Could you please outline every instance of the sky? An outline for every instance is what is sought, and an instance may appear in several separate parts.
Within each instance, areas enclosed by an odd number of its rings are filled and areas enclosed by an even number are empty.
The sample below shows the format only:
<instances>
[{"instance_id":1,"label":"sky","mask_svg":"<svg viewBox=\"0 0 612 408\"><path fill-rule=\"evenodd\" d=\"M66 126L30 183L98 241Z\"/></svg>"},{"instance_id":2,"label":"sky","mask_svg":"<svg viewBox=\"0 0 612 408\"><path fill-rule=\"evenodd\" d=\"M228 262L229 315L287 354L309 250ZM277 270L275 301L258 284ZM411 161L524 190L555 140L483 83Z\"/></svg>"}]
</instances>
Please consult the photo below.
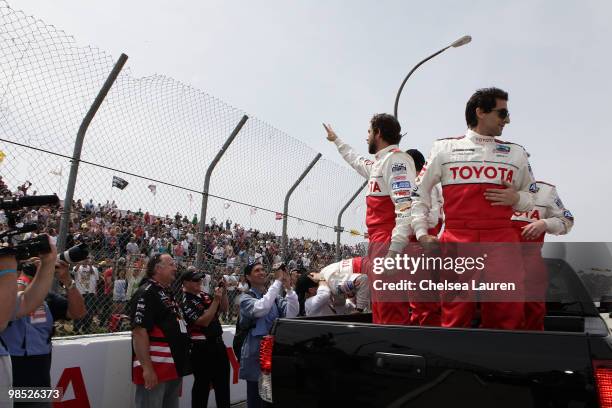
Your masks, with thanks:
<instances>
[{"instance_id":1,"label":"sky","mask_svg":"<svg viewBox=\"0 0 612 408\"><path fill-rule=\"evenodd\" d=\"M610 43L612 39L612 1L522 1L502 2L480 1L441 1L419 2L395 1L184 1L178 2L105 0L82 2L63 0L21 0L8 3L75 36L78 45L94 45L115 56L126 52L131 73L137 77L163 74L200 89L268 123L323 154L324 158L345 165L332 143L327 142L321 122L331 123L343 139L366 153L365 139L371 115L378 112L392 112L395 95L404 76L417 62L467 33L474 38L469 45L449 50L419 68L407 84L400 100L399 117L405 135L400 147L420 149L426 156L434 139L463 134L466 127L463 114L466 101L477 87L498 86L508 91L511 122L500 138L521 144L529 151L536 178L556 185L561 198L577 219L574 229L563 241L610 241L611 222L604 209L612 199L608 178L612 165L608 154L612 152L610 114L612 89Z\"/></svg>"}]
</instances>

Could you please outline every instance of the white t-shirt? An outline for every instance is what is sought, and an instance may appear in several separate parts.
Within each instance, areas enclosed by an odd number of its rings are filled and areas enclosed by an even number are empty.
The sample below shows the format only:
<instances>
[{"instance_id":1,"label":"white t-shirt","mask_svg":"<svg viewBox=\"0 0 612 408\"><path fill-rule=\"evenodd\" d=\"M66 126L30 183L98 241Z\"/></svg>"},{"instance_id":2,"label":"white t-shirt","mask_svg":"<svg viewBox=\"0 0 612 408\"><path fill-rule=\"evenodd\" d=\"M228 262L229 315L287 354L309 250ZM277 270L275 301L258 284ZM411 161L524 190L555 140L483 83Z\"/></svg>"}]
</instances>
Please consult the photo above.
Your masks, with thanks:
<instances>
[{"instance_id":1,"label":"white t-shirt","mask_svg":"<svg viewBox=\"0 0 612 408\"><path fill-rule=\"evenodd\" d=\"M202 291L205 293L210 294L210 289L211 275L207 273L208 274L205 274L202 284Z\"/></svg>"},{"instance_id":2,"label":"white t-shirt","mask_svg":"<svg viewBox=\"0 0 612 408\"><path fill-rule=\"evenodd\" d=\"M125 279L118 279L114 281L113 296L113 301L119 302L123 302L127 300L127 283Z\"/></svg>"},{"instance_id":3,"label":"white t-shirt","mask_svg":"<svg viewBox=\"0 0 612 408\"><path fill-rule=\"evenodd\" d=\"M305 316L316 316L333 315L334 313L330 306L330 301L331 293L329 287L325 285L321 285L317 288L317 292L315 296L312 296L305 300Z\"/></svg>"},{"instance_id":4,"label":"white t-shirt","mask_svg":"<svg viewBox=\"0 0 612 408\"><path fill-rule=\"evenodd\" d=\"M213 255L214 259L219 260L221 260L223 257L225 252L223 247L221 246L216 246L213 250Z\"/></svg>"},{"instance_id":5,"label":"white t-shirt","mask_svg":"<svg viewBox=\"0 0 612 408\"><path fill-rule=\"evenodd\" d=\"M96 293L96 285L98 278L99 274L98 269L94 267L89 265L80 265L76 271L75 278L75 283L77 288L81 294Z\"/></svg>"}]
</instances>

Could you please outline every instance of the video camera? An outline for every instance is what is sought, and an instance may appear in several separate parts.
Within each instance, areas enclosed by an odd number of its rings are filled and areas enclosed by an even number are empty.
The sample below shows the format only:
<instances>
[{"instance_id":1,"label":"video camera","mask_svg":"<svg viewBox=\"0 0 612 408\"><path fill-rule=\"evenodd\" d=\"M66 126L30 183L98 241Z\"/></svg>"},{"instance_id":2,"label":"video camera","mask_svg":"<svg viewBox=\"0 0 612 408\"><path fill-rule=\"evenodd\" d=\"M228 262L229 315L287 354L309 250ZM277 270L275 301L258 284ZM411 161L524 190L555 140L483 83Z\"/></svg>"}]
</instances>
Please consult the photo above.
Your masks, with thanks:
<instances>
[{"instance_id":1,"label":"video camera","mask_svg":"<svg viewBox=\"0 0 612 408\"><path fill-rule=\"evenodd\" d=\"M59 198L55 195L42 195L40 196L32 196L5 198L0 198L0 210L4 211L9 229L0 233L0 241L3 245L0 249L0 256L15 256L18 261L28 259L51 251L48 240L48 236L44 233L34 238L23 240L17 240L17 236L38 230L38 225L33 223L17 224L18 215L21 210L27 207L54 206L59 205Z\"/></svg>"}]
</instances>

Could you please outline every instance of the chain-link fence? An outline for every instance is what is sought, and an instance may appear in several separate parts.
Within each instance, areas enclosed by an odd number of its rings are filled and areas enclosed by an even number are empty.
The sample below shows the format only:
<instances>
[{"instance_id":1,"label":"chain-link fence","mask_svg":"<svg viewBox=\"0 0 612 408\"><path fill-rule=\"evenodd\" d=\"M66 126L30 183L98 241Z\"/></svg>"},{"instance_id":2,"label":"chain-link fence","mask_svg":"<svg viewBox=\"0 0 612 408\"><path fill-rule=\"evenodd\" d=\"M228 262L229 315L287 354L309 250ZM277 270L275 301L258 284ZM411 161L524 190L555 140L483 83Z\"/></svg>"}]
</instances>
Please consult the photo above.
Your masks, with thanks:
<instances>
[{"instance_id":1,"label":"chain-link fence","mask_svg":"<svg viewBox=\"0 0 612 408\"><path fill-rule=\"evenodd\" d=\"M259 258L268 266L281 260L312 271L334 261L336 252L336 221L339 212L363 181L355 172L321 158L291 196L287 214L288 252L282 256L281 236L284 196L318 152L258 119L250 117L211 174L206 220L200 220L204 179L208 166L245 113L203 92L164 75L135 78L126 66L119 74L87 130L80 159L66 245L87 241L90 247L90 260L73 268L77 287L84 296L89 315L65 331L87 333L119 329L127 302L137 286L148 257L161 251L173 254L182 269L195 263L197 240L202 239L203 266L213 285L224 274L233 295L240 293L239 271L249 262ZM100 49L78 45L71 35L13 9L4 1L0 1L0 148L1 191L6 195L56 194L64 199L76 136L83 119L115 63L115 58ZM342 256L353 256L364 230L364 198L359 196L343 215ZM57 237L62 216L61 209L44 207L24 214L24 220L39 223L39 231ZM206 222L205 235L198 235L199 222ZM236 315L233 307L224 318L229 323Z\"/></svg>"}]
</instances>

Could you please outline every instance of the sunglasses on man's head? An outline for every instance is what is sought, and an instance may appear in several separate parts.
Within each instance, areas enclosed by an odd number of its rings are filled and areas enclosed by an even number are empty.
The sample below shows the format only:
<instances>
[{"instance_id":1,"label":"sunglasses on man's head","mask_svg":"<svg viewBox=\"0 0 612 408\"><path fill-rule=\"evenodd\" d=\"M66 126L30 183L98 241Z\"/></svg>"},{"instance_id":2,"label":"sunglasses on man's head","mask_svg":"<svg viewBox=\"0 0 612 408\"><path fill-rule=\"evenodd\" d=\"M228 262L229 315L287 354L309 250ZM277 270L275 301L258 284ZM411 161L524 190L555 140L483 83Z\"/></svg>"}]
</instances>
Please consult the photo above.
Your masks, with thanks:
<instances>
[{"instance_id":1,"label":"sunglasses on man's head","mask_svg":"<svg viewBox=\"0 0 612 408\"><path fill-rule=\"evenodd\" d=\"M503 120L504 120L510 116L510 114L507 108L502 108L498 109L493 109L492 111L497 113L498 117Z\"/></svg>"}]
</instances>

